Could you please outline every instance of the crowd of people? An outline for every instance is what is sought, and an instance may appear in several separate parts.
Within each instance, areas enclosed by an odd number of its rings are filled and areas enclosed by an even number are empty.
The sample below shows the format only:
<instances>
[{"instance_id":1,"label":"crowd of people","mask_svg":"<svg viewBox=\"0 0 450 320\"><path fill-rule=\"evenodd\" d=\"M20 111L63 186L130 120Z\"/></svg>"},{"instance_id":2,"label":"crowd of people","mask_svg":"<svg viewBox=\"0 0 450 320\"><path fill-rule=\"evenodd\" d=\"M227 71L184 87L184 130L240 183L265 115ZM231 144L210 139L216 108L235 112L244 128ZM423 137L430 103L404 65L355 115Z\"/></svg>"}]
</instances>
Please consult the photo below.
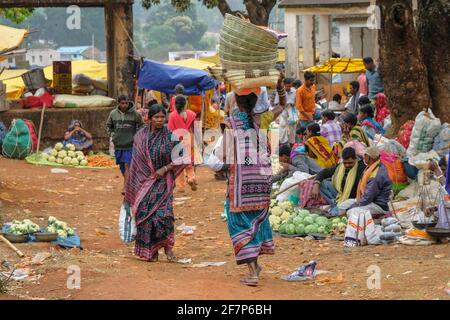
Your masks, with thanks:
<instances>
[{"instance_id":1,"label":"crowd of people","mask_svg":"<svg viewBox=\"0 0 450 320\"><path fill-rule=\"evenodd\" d=\"M323 91L317 91L315 74L305 71L304 82L286 77L281 73L276 90L272 94L264 87L225 93L222 83L211 101L228 115L222 122L223 136L216 144L207 164L215 171L223 173L227 181L225 211L229 232L233 245L237 264L247 264L250 273L240 281L245 285L254 286L258 284L261 267L257 258L262 254L270 254L274 252L271 227L268 219L272 183L290 177L296 170L310 174L315 178L305 181L302 198L309 203L321 199L325 212L330 215L341 215L354 208L366 208L374 215L384 214L389 210L388 203L391 191L391 182L381 161L379 151L371 142L375 135L384 133L389 111L382 80L372 59L365 58L366 73L350 84L350 95L341 113L337 114L334 110L341 105L342 97L337 93L328 105ZM173 251L174 241L173 191L177 187L181 192L188 183L194 191L197 187L192 151L187 160L185 155L174 160L173 155L178 143L182 143L193 149L193 128L197 115L187 108L188 102L183 93L183 85L177 85L174 96L160 104L153 97L149 98L141 116L126 97L119 97L119 106L111 113L107 125L116 149L116 159L125 177L124 198L130 205L135 216L137 228L135 254L148 261L157 261L160 248L164 250L170 262L176 259ZM283 170L272 176L269 144L274 128L279 130L279 159ZM224 141L232 141L236 149L243 151L232 153L233 160L227 159L229 145ZM249 155L252 148L264 151L255 161ZM245 138L247 130L257 130L256 140Z\"/></svg>"}]
</instances>

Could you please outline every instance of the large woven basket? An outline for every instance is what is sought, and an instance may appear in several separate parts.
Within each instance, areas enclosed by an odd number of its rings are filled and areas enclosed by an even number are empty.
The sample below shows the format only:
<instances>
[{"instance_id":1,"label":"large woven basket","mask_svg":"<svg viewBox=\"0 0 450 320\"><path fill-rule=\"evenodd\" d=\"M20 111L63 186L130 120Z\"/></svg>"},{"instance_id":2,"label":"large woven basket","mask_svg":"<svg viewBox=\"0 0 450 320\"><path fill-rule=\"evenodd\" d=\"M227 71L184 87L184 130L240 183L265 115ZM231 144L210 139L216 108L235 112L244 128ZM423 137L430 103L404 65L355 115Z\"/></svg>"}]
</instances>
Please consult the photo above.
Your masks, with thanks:
<instances>
[{"instance_id":1,"label":"large woven basket","mask_svg":"<svg viewBox=\"0 0 450 320\"><path fill-rule=\"evenodd\" d=\"M274 60L263 62L240 62L227 60L220 57L221 64L225 69L230 70L236 69L239 70L254 70L258 69L265 70L273 69L274 68L276 63L276 59Z\"/></svg>"},{"instance_id":2,"label":"large woven basket","mask_svg":"<svg viewBox=\"0 0 450 320\"><path fill-rule=\"evenodd\" d=\"M263 40L259 38L248 34L242 33L242 32L238 30L232 29L230 27L224 26L223 27L220 33L222 37L233 37L238 38L250 43L259 45L259 46L264 48L268 50L275 48L278 46L278 39L277 42L268 42Z\"/></svg>"},{"instance_id":3,"label":"large woven basket","mask_svg":"<svg viewBox=\"0 0 450 320\"><path fill-rule=\"evenodd\" d=\"M238 62L258 63L262 63L270 61L274 61L276 63L278 59L278 53L264 56L255 56L243 55L233 54L223 51L222 51L220 55L221 58L226 60Z\"/></svg>"},{"instance_id":4,"label":"large woven basket","mask_svg":"<svg viewBox=\"0 0 450 320\"><path fill-rule=\"evenodd\" d=\"M270 87L276 87L278 81L279 73L276 69L269 70L254 70L250 72L242 70L232 70L228 71L224 70L223 74L223 78L231 84L233 88L240 90L242 89L255 88L263 86Z\"/></svg>"},{"instance_id":5,"label":"large woven basket","mask_svg":"<svg viewBox=\"0 0 450 320\"><path fill-rule=\"evenodd\" d=\"M274 35L266 30L262 29L257 26L238 17L228 14L225 15L224 27L236 31L239 35L253 39L257 39L263 42L272 43L276 45L278 42L278 38Z\"/></svg>"},{"instance_id":6,"label":"large woven basket","mask_svg":"<svg viewBox=\"0 0 450 320\"><path fill-rule=\"evenodd\" d=\"M260 53L265 53L277 50L278 46L276 45L272 45L268 46L261 42L253 40L253 41L243 36L242 35L238 36L224 32L221 32L220 36L220 40L224 42L224 43L233 47L242 48Z\"/></svg>"},{"instance_id":7,"label":"large woven basket","mask_svg":"<svg viewBox=\"0 0 450 320\"><path fill-rule=\"evenodd\" d=\"M268 50L259 48L255 45L250 44L244 45L240 40L236 41L230 41L229 39L221 38L219 45L219 54L222 52L226 52L232 54L250 56L258 57L263 56L277 52L277 50Z\"/></svg>"}]
</instances>

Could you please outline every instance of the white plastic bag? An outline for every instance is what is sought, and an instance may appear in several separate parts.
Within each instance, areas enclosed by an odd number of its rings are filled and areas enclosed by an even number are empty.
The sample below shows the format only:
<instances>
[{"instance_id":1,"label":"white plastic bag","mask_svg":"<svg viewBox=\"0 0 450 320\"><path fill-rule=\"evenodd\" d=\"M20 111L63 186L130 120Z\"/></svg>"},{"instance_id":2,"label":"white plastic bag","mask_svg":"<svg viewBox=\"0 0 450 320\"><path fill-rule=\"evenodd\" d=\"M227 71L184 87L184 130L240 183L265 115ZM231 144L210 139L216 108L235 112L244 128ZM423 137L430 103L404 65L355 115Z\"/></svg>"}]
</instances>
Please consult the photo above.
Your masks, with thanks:
<instances>
[{"instance_id":1,"label":"white plastic bag","mask_svg":"<svg viewBox=\"0 0 450 320\"><path fill-rule=\"evenodd\" d=\"M131 208L130 208L129 204L124 202L121 207L120 211L119 220L119 234L122 241L126 243L133 242L135 238L137 232L135 219L131 212Z\"/></svg>"},{"instance_id":2,"label":"white plastic bag","mask_svg":"<svg viewBox=\"0 0 450 320\"><path fill-rule=\"evenodd\" d=\"M450 143L450 126L448 123L444 123L439 133L434 142L433 149L434 150L438 153L440 157L443 157L447 155L449 151Z\"/></svg>"},{"instance_id":3,"label":"white plastic bag","mask_svg":"<svg viewBox=\"0 0 450 320\"><path fill-rule=\"evenodd\" d=\"M351 209L347 212L348 220L347 226L345 234L344 246L348 247L363 246L369 244L379 244L380 242L381 227L375 225L369 210L365 210L360 208Z\"/></svg>"},{"instance_id":4,"label":"white plastic bag","mask_svg":"<svg viewBox=\"0 0 450 320\"><path fill-rule=\"evenodd\" d=\"M297 171L298 172L294 172L293 176L291 178L285 179L281 185L279 190L283 190L294 184L299 183L304 180L305 180L312 176L308 174L303 172ZM282 202L289 200L290 196L293 195L298 195L298 188L294 187L284 192L277 196L277 201Z\"/></svg>"},{"instance_id":5,"label":"white plastic bag","mask_svg":"<svg viewBox=\"0 0 450 320\"><path fill-rule=\"evenodd\" d=\"M412 131L410 144L407 153L408 159L420 153L426 153L430 151L433 147L435 137L439 134L441 127L441 123L440 119L435 117L430 108L427 113L423 111L419 113L415 120L415 123Z\"/></svg>"}]
</instances>

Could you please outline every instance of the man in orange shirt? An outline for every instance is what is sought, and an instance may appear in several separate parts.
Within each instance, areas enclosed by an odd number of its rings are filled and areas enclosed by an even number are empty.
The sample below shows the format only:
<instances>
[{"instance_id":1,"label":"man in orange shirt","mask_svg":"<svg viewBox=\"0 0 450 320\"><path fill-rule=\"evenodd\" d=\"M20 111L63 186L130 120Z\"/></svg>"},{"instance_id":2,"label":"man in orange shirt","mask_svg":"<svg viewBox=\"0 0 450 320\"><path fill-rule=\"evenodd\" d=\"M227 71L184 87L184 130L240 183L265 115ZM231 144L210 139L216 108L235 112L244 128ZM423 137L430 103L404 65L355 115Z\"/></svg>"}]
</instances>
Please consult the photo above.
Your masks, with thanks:
<instances>
[{"instance_id":1,"label":"man in orange shirt","mask_svg":"<svg viewBox=\"0 0 450 320\"><path fill-rule=\"evenodd\" d=\"M316 91L315 81L315 77L314 73L310 72L305 72L304 77L305 81L303 85L297 90L296 95L296 106L299 113L300 119L300 126L306 127L313 121L313 117L316 107L315 99Z\"/></svg>"}]
</instances>

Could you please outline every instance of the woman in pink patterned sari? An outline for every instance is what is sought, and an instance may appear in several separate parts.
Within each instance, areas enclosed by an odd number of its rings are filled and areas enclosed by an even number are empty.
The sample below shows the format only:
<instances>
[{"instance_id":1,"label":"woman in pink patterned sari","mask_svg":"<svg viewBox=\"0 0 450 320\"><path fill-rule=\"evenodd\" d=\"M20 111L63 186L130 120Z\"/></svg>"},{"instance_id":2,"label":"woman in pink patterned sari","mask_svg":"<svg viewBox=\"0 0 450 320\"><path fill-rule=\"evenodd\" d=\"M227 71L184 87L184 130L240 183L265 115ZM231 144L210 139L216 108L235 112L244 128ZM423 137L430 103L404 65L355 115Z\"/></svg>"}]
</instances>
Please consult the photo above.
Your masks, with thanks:
<instances>
[{"instance_id":1,"label":"woman in pink patterned sari","mask_svg":"<svg viewBox=\"0 0 450 320\"><path fill-rule=\"evenodd\" d=\"M172 261L176 259L172 249L175 241L174 236L173 192L176 176L180 174L184 168L183 159L178 159L175 165L172 153L176 143L171 140L171 134L165 125L166 113L162 105L154 105L150 107L148 116L149 120L149 125L140 130L134 137L133 154L129 177L126 184L125 195L125 201L129 203L137 224L137 234L135 240L135 254L141 258L153 262L158 260L158 250L164 248L168 261Z\"/></svg>"}]
</instances>

